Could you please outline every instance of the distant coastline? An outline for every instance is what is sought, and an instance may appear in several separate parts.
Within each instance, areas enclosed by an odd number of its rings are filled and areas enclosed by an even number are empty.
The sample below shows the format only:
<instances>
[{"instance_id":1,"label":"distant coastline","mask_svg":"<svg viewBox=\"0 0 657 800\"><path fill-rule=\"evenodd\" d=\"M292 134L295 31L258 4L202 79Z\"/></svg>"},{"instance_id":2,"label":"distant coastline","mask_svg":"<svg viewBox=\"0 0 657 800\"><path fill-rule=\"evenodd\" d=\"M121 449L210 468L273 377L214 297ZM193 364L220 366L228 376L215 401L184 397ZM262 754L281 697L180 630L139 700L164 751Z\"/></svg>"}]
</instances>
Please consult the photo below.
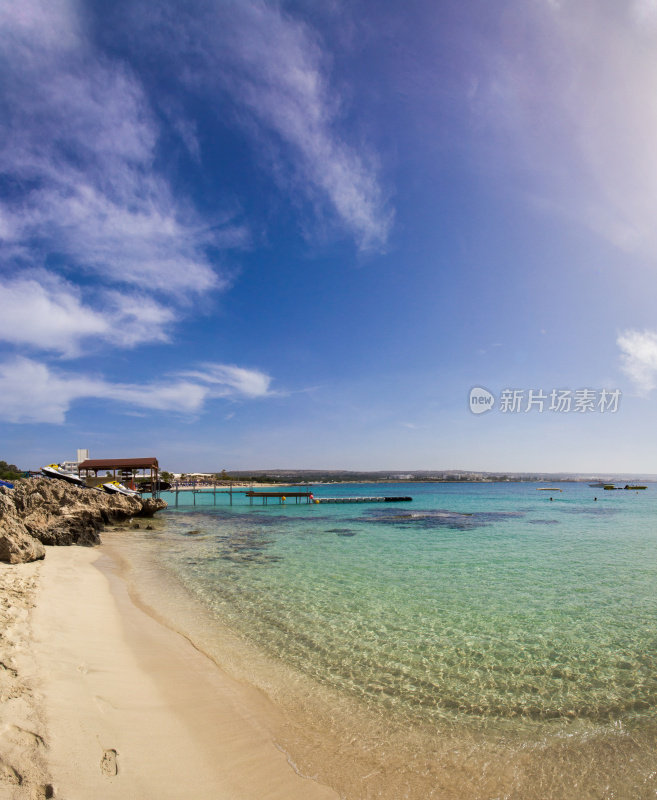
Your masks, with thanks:
<instances>
[{"instance_id":1,"label":"distant coastline","mask_svg":"<svg viewBox=\"0 0 657 800\"><path fill-rule=\"evenodd\" d=\"M298 486L351 483L389 484L408 483L488 483L545 482L576 483L597 481L605 483L624 482L657 482L657 474L623 473L602 472L596 473L560 473L538 472L531 473L509 472L484 472L457 470L435 471L370 471L326 470L292 470L275 469L269 470L232 471L223 473L221 479L216 478L217 473L195 473L182 479L175 475L171 489L189 489L210 487L219 489L240 488L262 488L273 485L282 486Z\"/></svg>"}]
</instances>

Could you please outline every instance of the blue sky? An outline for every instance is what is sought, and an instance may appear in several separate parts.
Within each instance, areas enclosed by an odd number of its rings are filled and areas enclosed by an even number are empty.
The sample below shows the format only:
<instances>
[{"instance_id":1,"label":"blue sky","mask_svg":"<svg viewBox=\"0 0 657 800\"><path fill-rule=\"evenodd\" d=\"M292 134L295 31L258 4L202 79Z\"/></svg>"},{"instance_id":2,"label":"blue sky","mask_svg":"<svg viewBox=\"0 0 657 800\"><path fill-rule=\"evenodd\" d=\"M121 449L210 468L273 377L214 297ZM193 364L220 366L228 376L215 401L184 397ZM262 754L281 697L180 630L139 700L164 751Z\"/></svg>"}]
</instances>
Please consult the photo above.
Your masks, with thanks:
<instances>
[{"instance_id":1,"label":"blue sky","mask_svg":"<svg viewBox=\"0 0 657 800\"><path fill-rule=\"evenodd\" d=\"M264 468L444 469L655 472L655 387L657 383L657 93L657 1L543 0L497 2L264 2L260 0L115 3L25 0L0 8L0 458L28 468L73 457L80 446L96 457L158 455L162 467L177 471ZM622 390L616 413L501 412L499 400L503 390ZM497 400L488 414L470 414L467 399L472 386L487 387Z\"/></svg>"}]
</instances>

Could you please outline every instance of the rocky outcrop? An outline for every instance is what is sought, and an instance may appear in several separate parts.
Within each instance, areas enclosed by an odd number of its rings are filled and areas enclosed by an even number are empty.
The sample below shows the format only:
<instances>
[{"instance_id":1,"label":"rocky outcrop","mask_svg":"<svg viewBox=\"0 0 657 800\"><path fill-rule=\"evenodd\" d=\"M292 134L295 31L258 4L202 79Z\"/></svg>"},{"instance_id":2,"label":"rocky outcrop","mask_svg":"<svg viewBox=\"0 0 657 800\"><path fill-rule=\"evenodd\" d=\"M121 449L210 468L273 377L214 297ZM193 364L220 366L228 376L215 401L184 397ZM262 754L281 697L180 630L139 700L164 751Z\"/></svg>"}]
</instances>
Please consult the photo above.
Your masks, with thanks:
<instances>
[{"instance_id":1,"label":"rocky outcrop","mask_svg":"<svg viewBox=\"0 0 657 800\"><path fill-rule=\"evenodd\" d=\"M19 525L15 525L8 531L0 528L0 562L13 563L22 563L42 559L45 557L45 549L42 543L27 533L23 526Z\"/></svg>"},{"instance_id":2,"label":"rocky outcrop","mask_svg":"<svg viewBox=\"0 0 657 800\"><path fill-rule=\"evenodd\" d=\"M137 516L144 517L151 517L159 510L161 510L167 507L166 501L159 499L148 498L141 501L142 503L142 508Z\"/></svg>"},{"instance_id":3,"label":"rocky outcrop","mask_svg":"<svg viewBox=\"0 0 657 800\"><path fill-rule=\"evenodd\" d=\"M79 488L60 480L43 478L18 480L13 490L0 487L0 561L15 563L36 560L45 557L44 545L70 545L74 544L90 546L100 543L99 531L107 524L126 520L138 516L152 516L156 511L166 507L165 501L154 499L145 500L118 494L110 495L97 490Z\"/></svg>"}]
</instances>

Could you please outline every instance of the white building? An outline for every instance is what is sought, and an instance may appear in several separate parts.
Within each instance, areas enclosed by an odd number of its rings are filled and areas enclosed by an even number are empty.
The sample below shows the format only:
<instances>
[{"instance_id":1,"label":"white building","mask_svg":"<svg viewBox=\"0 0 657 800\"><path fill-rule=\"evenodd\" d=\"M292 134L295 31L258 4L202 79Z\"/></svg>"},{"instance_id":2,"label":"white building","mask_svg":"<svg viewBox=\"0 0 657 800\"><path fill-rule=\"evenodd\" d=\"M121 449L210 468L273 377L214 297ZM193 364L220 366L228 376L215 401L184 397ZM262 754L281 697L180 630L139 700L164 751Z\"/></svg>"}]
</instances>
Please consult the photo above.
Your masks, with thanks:
<instances>
[{"instance_id":1,"label":"white building","mask_svg":"<svg viewBox=\"0 0 657 800\"><path fill-rule=\"evenodd\" d=\"M77 461L66 461L60 462L63 469L68 472L78 474L78 465L84 461L89 459L89 449L77 449Z\"/></svg>"}]
</instances>

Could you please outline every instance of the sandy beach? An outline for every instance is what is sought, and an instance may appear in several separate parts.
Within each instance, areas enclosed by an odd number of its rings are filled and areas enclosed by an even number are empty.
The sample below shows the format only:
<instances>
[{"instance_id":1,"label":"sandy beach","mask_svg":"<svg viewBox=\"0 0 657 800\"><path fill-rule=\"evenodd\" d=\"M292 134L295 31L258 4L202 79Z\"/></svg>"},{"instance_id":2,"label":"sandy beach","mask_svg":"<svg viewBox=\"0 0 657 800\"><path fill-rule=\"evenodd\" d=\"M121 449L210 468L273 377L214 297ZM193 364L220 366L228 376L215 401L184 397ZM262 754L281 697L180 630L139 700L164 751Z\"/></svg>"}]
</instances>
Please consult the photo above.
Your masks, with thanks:
<instances>
[{"instance_id":1,"label":"sandy beach","mask_svg":"<svg viewBox=\"0 0 657 800\"><path fill-rule=\"evenodd\" d=\"M100 548L48 548L44 563L0 567L2 637L0 643L0 798L19 800L50 797L85 800L92 797L142 800L185 797L222 799L291 798L337 798L336 792L296 772L283 751L278 749L265 723L268 701L261 693L231 679L193 645L134 605L116 563Z\"/></svg>"},{"instance_id":2,"label":"sandy beach","mask_svg":"<svg viewBox=\"0 0 657 800\"><path fill-rule=\"evenodd\" d=\"M654 551L653 537L637 533L637 502L627 497L628 513L591 517L571 509L589 510L582 499L549 512L562 521L531 537L531 521L544 519L543 507L490 524L489 512L478 512L470 489L427 489L419 515L396 536L380 517L360 523L341 506L314 521L303 507L296 518L284 508L225 511L194 509L106 527L100 547L47 546L45 561L0 566L0 800L164 798L313 800L317 798L444 800L585 800L654 798L657 725L649 710L654 692L652 571L642 572L633 561L608 574L587 617L581 613L581 571L557 573L564 547L579 554L580 571L595 557L580 534L594 531L601 545L587 575L596 576L611 552L626 558L627 538ZM556 625L552 586L564 606L564 584L578 603L576 621L593 619L595 636L575 640L564 626L563 644L546 640L542 624L534 631L522 620L515 637L535 648L529 657L502 637L486 635L490 650L471 662L464 648L494 616L467 617L495 591L494 573L504 574L505 565L492 561L487 545L512 547L513 580L498 581L498 614L511 589L538 585L532 578L544 576L549 621ZM459 588L455 608L426 606L424 616L416 614L424 586L407 591L421 551L431 580L445 562L459 567L443 573L440 588L444 600L450 583ZM606 624L633 637L609 652L600 645ZM428 635L432 621L452 614L461 627L445 636ZM546 559L546 536L557 553L548 568L533 575L528 550ZM530 502L532 487L503 488L515 506ZM422 672L412 673L413 630L423 648ZM477 571L476 580L460 569L465 547ZM449 515L451 527L445 525L446 492L450 503L468 511ZM437 701L456 697L462 692L457 713ZM649 500L640 500L648 528L653 508ZM464 516L471 523L466 535L457 526ZM480 580L492 563L491 580ZM440 657L451 654L455 669ZM550 714L540 718L540 702Z\"/></svg>"},{"instance_id":3,"label":"sandy beach","mask_svg":"<svg viewBox=\"0 0 657 800\"><path fill-rule=\"evenodd\" d=\"M35 606L42 563L34 562L28 564L10 565L0 564L0 798L10 800L14 798L44 798L53 796L46 763L45 726L42 710L42 699L36 687L38 682L35 654L31 639L31 621Z\"/></svg>"}]
</instances>

